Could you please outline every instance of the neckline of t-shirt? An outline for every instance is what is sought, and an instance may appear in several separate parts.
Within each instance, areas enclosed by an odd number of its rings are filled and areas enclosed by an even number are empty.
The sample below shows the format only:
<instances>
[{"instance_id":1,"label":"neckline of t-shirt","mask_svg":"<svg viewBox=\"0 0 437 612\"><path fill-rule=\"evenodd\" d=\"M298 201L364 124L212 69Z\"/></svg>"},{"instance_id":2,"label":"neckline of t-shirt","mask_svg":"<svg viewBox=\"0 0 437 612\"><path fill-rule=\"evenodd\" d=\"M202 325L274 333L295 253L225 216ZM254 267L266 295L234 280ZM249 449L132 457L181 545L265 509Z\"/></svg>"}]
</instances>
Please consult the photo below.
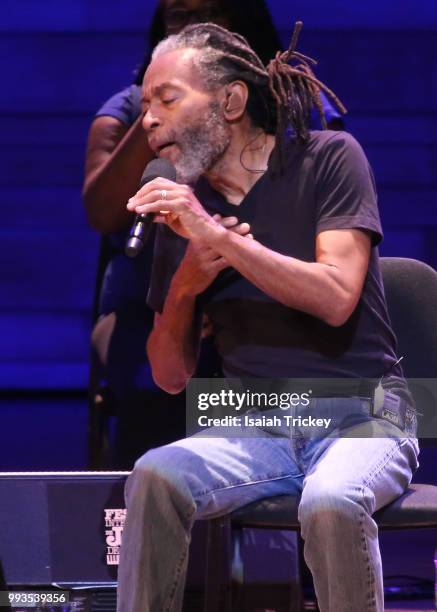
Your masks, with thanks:
<instances>
[{"instance_id":1,"label":"neckline of t-shirt","mask_svg":"<svg viewBox=\"0 0 437 612\"><path fill-rule=\"evenodd\" d=\"M230 210L240 210L246 205L247 201L253 197L253 194L259 190L260 186L262 186L270 175L271 168L270 167L270 157L268 166L265 171L256 181L249 190L244 196L239 204L233 204L229 202L223 194L212 187L206 178L204 178L205 183L208 189L211 193L215 200L217 200L219 204L226 206Z\"/></svg>"},{"instance_id":2,"label":"neckline of t-shirt","mask_svg":"<svg viewBox=\"0 0 437 612\"><path fill-rule=\"evenodd\" d=\"M222 193L213 188L204 176L199 180L203 181L212 196L217 203L219 207L225 206L227 211L234 211L241 210L259 189L266 181L272 177L273 168L272 167L273 156L277 154L275 145L270 154L267 163L267 168L259 178L245 195L239 204L231 204ZM296 138L291 127L287 131L285 147L287 148L296 142Z\"/></svg>"}]
</instances>

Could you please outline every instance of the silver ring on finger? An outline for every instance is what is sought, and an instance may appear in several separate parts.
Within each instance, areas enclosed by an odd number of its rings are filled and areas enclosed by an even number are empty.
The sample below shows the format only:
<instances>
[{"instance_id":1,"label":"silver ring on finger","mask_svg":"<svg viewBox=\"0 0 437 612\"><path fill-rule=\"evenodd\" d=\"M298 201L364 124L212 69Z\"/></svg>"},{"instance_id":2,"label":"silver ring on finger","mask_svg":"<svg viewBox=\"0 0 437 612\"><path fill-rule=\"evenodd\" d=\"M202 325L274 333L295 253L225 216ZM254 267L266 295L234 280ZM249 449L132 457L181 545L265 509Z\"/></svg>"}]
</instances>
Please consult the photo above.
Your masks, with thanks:
<instances>
[{"instance_id":1,"label":"silver ring on finger","mask_svg":"<svg viewBox=\"0 0 437 612\"><path fill-rule=\"evenodd\" d=\"M166 200L167 198L167 191L168 190L165 189L161 190L159 196L160 194L160 199L162 200Z\"/></svg>"}]
</instances>

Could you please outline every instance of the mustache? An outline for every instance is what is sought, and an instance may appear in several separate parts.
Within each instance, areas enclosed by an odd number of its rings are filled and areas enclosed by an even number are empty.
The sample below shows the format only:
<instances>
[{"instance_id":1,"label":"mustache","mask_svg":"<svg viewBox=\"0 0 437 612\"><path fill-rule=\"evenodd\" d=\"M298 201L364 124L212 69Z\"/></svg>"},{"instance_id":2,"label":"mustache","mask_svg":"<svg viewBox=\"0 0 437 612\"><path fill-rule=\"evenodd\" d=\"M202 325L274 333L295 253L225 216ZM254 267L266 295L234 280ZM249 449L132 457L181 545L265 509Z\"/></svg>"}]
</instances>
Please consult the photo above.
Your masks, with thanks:
<instances>
[{"instance_id":1,"label":"mustache","mask_svg":"<svg viewBox=\"0 0 437 612\"><path fill-rule=\"evenodd\" d=\"M165 134L158 137L160 138L154 138L153 128L149 128L146 132L146 137L150 145L151 144L159 144L160 147L161 144L173 142L171 143L177 143L178 139L178 135L174 129Z\"/></svg>"}]
</instances>

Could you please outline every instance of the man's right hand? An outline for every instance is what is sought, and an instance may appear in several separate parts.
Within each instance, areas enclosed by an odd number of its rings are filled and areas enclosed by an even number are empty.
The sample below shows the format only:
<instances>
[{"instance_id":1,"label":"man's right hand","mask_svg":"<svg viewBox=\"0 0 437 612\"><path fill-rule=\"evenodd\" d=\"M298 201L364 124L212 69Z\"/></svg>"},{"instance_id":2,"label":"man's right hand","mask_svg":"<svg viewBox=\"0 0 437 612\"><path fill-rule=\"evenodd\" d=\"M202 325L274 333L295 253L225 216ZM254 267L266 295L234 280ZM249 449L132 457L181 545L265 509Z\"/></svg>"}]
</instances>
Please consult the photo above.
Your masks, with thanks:
<instances>
[{"instance_id":1,"label":"man's right hand","mask_svg":"<svg viewBox=\"0 0 437 612\"><path fill-rule=\"evenodd\" d=\"M162 314L155 313L155 324L147 343L147 350L152 369L153 378L157 385L169 393L178 393L184 389L188 381L194 374L197 364L202 327L202 313L195 308L196 296L205 290L213 281L220 271L228 267L227 261L207 246L195 245L190 241L182 261L173 277ZM214 221L221 224L229 231L235 232L249 239L254 238L250 233L250 226L246 223L240 223L236 217L223 218L219 215L214 215ZM207 335L208 331L204 328L203 335Z\"/></svg>"},{"instance_id":2,"label":"man's right hand","mask_svg":"<svg viewBox=\"0 0 437 612\"><path fill-rule=\"evenodd\" d=\"M190 241L182 261L177 271L173 280L182 291L187 295L195 296L203 292L215 279L220 272L229 266L225 258L221 257L212 249L206 246L201 246ZM217 214L212 217L224 227L249 239L253 239L249 223L240 223L236 217L221 217L221 215Z\"/></svg>"}]
</instances>

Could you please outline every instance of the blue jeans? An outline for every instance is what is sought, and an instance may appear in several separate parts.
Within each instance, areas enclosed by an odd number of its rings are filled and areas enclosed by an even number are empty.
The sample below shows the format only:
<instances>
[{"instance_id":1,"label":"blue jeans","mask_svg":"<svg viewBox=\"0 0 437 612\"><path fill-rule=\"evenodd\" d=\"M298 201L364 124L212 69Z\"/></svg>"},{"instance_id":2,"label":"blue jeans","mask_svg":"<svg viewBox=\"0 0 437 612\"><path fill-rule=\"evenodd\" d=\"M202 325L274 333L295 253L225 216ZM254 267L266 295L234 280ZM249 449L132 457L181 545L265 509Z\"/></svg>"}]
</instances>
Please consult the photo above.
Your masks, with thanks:
<instances>
[{"instance_id":1,"label":"blue jeans","mask_svg":"<svg viewBox=\"0 0 437 612\"><path fill-rule=\"evenodd\" d=\"M299 512L306 561L313 575L320 612L384 612L382 573L377 526L371 516L374 512L400 495L407 487L417 466L418 447L416 438L408 438L398 429L385 421L357 415L342 428L342 438L334 435L311 437L294 427L251 432L245 437L214 437L193 436L150 451L138 460L126 486L127 517L124 531L119 570L118 612L174 612L181 611L191 530L194 521L226 514L255 500L281 494L302 495ZM345 402L358 400L317 400L329 403L330 414L340 413Z\"/></svg>"}]
</instances>

